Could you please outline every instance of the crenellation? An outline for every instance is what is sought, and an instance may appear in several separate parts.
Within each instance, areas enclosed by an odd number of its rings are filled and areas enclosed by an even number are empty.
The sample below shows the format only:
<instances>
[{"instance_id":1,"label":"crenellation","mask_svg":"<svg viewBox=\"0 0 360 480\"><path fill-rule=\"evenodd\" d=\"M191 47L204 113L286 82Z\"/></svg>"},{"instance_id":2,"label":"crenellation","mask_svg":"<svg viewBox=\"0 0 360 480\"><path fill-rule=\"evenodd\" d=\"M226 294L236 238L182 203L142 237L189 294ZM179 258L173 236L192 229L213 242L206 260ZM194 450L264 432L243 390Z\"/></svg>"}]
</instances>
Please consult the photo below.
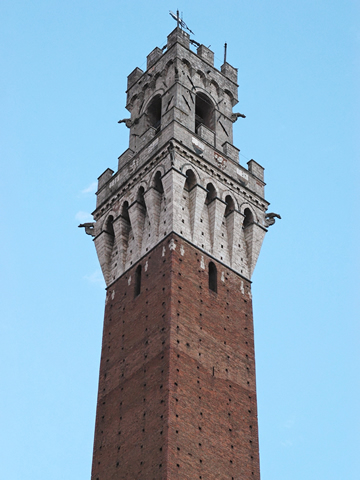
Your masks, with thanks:
<instances>
[{"instance_id":1,"label":"crenellation","mask_svg":"<svg viewBox=\"0 0 360 480\"><path fill-rule=\"evenodd\" d=\"M103 186L107 183L114 173L114 172L112 169L108 168L98 177L98 191L100 191Z\"/></svg>"},{"instance_id":2,"label":"crenellation","mask_svg":"<svg viewBox=\"0 0 360 480\"><path fill-rule=\"evenodd\" d=\"M137 67L128 75L127 86L127 90L129 90L139 79L142 75L143 75L144 71Z\"/></svg>"},{"instance_id":3,"label":"crenellation","mask_svg":"<svg viewBox=\"0 0 360 480\"><path fill-rule=\"evenodd\" d=\"M204 45L200 45L197 49L197 55L207 62L209 64L212 66L214 66L214 52Z\"/></svg>"},{"instance_id":4,"label":"crenellation","mask_svg":"<svg viewBox=\"0 0 360 480\"><path fill-rule=\"evenodd\" d=\"M251 160L247 162L248 166L248 170L259 180L261 181L264 186L264 168L254 160L252 158Z\"/></svg>"},{"instance_id":5,"label":"crenellation","mask_svg":"<svg viewBox=\"0 0 360 480\"><path fill-rule=\"evenodd\" d=\"M227 141L222 144L222 148L224 152L225 155L227 156L237 164L239 163L239 154L240 150L231 143Z\"/></svg>"},{"instance_id":6,"label":"crenellation","mask_svg":"<svg viewBox=\"0 0 360 480\"><path fill-rule=\"evenodd\" d=\"M233 67L229 63L225 62L221 67L221 72L230 80L235 84L237 85L238 77L238 69Z\"/></svg>"},{"instance_id":7,"label":"crenellation","mask_svg":"<svg viewBox=\"0 0 360 480\"><path fill-rule=\"evenodd\" d=\"M168 35L167 40L167 49L169 50L172 46L177 45L182 45L186 48L189 49L190 45L190 37L188 33L178 27L177 27Z\"/></svg>"},{"instance_id":8,"label":"crenellation","mask_svg":"<svg viewBox=\"0 0 360 480\"><path fill-rule=\"evenodd\" d=\"M151 68L158 60L162 55L163 52L162 51L160 48L156 47L147 57L147 70Z\"/></svg>"}]
</instances>

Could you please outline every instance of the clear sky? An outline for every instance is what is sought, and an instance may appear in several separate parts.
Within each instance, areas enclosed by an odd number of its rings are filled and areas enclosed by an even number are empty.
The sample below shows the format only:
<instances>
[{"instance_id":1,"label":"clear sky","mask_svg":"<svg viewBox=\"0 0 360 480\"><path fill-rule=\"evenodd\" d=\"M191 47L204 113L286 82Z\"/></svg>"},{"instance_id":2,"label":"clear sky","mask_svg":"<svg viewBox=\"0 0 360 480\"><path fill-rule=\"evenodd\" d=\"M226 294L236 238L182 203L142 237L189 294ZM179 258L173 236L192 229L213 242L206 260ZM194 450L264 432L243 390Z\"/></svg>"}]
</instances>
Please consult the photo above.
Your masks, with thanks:
<instances>
[{"instance_id":1,"label":"clear sky","mask_svg":"<svg viewBox=\"0 0 360 480\"><path fill-rule=\"evenodd\" d=\"M175 25L167 11L184 11L184 19L196 35L192 38L215 51L215 66L221 67L224 41L228 43L228 62L239 69L239 104L234 108L248 117L235 123L235 145L240 148L243 166L252 157L265 167L266 197L271 203L270 210L283 216L268 232L253 278L253 292L262 480L356 480L360 479L359 291L359 164L360 8L358 0L262 0L184 1L180 3L110 0L2 0L0 7L0 38L1 64L0 87L1 223L0 356L2 393L0 397L0 478L8 480L90 480L90 473L105 292L94 244L76 225L91 218L95 203L96 178L107 168L116 169L118 156L128 147L128 129L116 122L128 114L124 107L127 75L136 67L146 68L146 56L155 46L162 47Z\"/></svg>"}]
</instances>

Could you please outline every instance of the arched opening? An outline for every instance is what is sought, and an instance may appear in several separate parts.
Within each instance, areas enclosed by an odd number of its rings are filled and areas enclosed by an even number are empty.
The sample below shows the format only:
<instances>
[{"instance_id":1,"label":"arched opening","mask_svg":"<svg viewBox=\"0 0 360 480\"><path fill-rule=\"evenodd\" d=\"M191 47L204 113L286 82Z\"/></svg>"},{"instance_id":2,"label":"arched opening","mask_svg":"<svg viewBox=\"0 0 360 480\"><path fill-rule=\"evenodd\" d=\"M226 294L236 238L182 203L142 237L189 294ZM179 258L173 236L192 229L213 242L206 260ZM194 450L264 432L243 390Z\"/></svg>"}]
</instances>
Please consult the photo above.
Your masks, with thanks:
<instances>
[{"instance_id":1,"label":"arched opening","mask_svg":"<svg viewBox=\"0 0 360 480\"><path fill-rule=\"evenodd\" d=\"M225 213L225 217L235 210L235 205L234 201L230 195L227 195L225 199L226 206Z\"/></svg>"},{"instance_id":2,"label":"arched opening","mask_svg":"<svg viewBox=\"0 0 360 480\"><path fill-rule=\"evenodd\" d=\"M162 104L162 100L160 95L156 95L150 102L147 109L147 115L150 126L151 126L156 129L156 134L160 131L161 127L161 120Z\"/></svg>"},{"instance_id":3,"label":"arched opening","mask_svg":"<svg viewBox=\"0 0 360 480\"><path fill-rule=\"evenodd\" d=\"M122 207L121 215L124 220L129 224L129 228L130 226L130 220L128 211L129 207L129 203L126 201L125 201Z\"/></svg>"},{"instance_id":4,"label":"arched opening","mask_svg":"<svg viewBox=\"0 0 360 480\"><path fill-rule=\"evenodd\" d=\"M216 265L212 262L210 262L209 265L209 289L217 293L217 270Z\"/></svg>"},{"instance_id":5,"label":"arched opening","mask_svg":"<svg viewBox=\"0 0 360 480\"><path fill-rule=\"evenodd\" d=\"M188 191L190 191L197 183L196 176L194 172L192 170L188 169L186 172L186 180L184 188Z\"/></svg>"},{"instance_id":6,"label":"arched opening","mask_svg":"<svg viewBox=\"0 0 360 480\"><path fill-rule=\"evenodd\" d=\"M253 214L249 208L246 208L244 211L245 218L244 219L243 224L243 228L245 228L254 223L254 218Z\"/></svg>"},{"instance_id":7,"label":"arched opening","mask_svg":"<svg viewBox=\"0 0 360 480\"><path fill-rule=\"evenodd\" d=\"M138 296L141 292L141 275L142 269L141 265L138 265L135 272L135 277L134 294L134 298Z\"/></svg>"},{"instance_id":8,"label":"arched opening","mask_svg":"<svg viewBox=\"0 0 360 480\"><path fill-rule=\"evenodd\" d=\"M161 177L161 172L159 171L157 171L154 177L153 182L153 186L159 193L163 194L164 191L162 182Z\"/></svg>"},{"instance_id":9,"label":"arched opening","mask_svg":"<svg viewBox=\"0 0 360 480\"><path fill-rule=\"evenodd\" d=\"M212 200L216 198L217 195L216 190L213 184L212 183L208 183L206 188L207 190L207 195L205 203L206 203L207 206Z\"/></svg>"},{"instance_id":10,"label":"arched opening","mask_svg":"<svg viewBox=\"0 0 360 480\"><path fill-rule=\"evenodd\" d=\"M113 223L114 219L112 215L110 215L107 220L106 222L105 229L106 232L113 237L115 237L114 229L113 227Z\"/></svg>"},{"instance_id":11,"label":"arched opening","mask_svg":"<svg viewBox=\"0 0 360 480\"><path fill-rule=\"evenodd\" d=\"M208 129L214 130L214 107L212 102L208 96L201 92L196 94L195 105L195 132L197 132L198 128L201 124L205 125Z\"/></svg>"},{"instance_id":12,"label":"arched opening","mask_svg":"<svg viewBox=\"0 0 360 480\"><path fill-rule=\"evenodd\" d=\"M145 207L144 191L144 187L141 186L138 191L137 194L137 201L141 206Z\"/></svg>"}]
</instances>

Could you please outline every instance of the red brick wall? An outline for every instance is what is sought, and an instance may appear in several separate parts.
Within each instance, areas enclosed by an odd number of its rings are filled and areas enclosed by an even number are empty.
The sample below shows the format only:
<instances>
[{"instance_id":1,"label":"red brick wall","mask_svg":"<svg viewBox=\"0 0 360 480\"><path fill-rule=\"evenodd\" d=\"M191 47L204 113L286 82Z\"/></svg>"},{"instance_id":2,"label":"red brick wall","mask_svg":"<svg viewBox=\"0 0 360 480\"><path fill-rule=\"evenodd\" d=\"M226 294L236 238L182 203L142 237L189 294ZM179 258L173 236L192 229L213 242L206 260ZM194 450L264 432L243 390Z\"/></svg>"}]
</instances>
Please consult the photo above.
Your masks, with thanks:
<instances>
[{"instance_id":1,"label":"red brick wall","mask_svg":"<svg viewBox=\"0 0 360 480\"><path fill-rule=\"evenodd\" d=\"M260 478L259 467L252 310L249 282L215 261L218 272L218 292L210 291L208 287L208 263L212 260L176 235L171 235L139 262L142 266L141 294L134 298L135 274L136 265L108 289L104 326L94 449L92 480L132 479L143 480L228 479L244 480ZM176 248L170 251L169 242L173 237ZM201 256L204 256L205 270L201 268ZM225 282L220 280L224 271Z\"/></svg>"}]
</instances>

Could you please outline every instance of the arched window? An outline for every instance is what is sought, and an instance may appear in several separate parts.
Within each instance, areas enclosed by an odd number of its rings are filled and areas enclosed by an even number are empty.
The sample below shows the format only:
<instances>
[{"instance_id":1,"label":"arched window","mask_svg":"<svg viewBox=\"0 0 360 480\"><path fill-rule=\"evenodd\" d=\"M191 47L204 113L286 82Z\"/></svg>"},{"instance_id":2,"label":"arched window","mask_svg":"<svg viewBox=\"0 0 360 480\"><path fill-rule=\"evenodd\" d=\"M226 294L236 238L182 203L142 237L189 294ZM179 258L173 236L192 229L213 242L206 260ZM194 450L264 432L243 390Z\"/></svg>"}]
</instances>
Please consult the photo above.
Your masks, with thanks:
<instances>
[{"instance_id":1,"label":"arched window","mask_svg":"<svg viewBox=\"0 0 360 480\"><path fill-rule=\"evenodd\" d=\"M141 275L142 269L141 265L138 265L135 272L135 280L134 293L134 297L136 297L140 294L141 290Z\"/></svg>"},{"instance_id":2,"label":"arched window","mask_svg":"<svg viewBox=\"0 0 360 480\"><path fill-rule=\"evenodd\" d=\"M126 222L127 222L129 227L130 227L130 220L128 211L129 207L129 203L126 201L125 201L122 207L121 215Z\"/></svg>"},{"instance_id":3,"label":"arched window","mask_svg":"<svg viewBox=\"0 0 360 480\"><path fill-rule=\"evenodd\" d=\"M244 211L245 218L244 219L243 224L243 228L245 228L254 223L254 219L253 214L249 208L246 208Z\"/></svg>"},{"instance_id":4,"label":"arched window","mask_svg":"<svg viewBox=\"0 0 360 480\"><path fill-rule=\"evenodd\" d=\"M154 177L153 182L153 186L159 193L163 194L164 191L162 182L161 177L161 172L159 171L157 171Z\"/></svg>"},{"instance_id":5,"label":"arched window","mask_svg":"<svg viewBox=\"0 0 360 480\"><path fill-rule=\"evenodd\" d=\"M112 215L110 215L107 220L106 224L105 229L106 232L113 237L115 236L113 225L113 223L114 219Z\"/></svg>"},{"instance_id":6,"label":"arched window","mask_svg":"<svg viewBox=\"0 0 360 480\"><path fill-rule=\"evenodd\" d=\"M156 129L156 134L160 131L161 127L161 120L162 102L161 97L160 95L156 95L150 102L147 109L147 115L150 126L151 126Z\"/></svg>"},{"instance_id":7,"label":"arched window","mask_svg":"<svg viewBox=\"0 0 360 480\"><path fill-rule=\"evenodd\" d=\"M209 289L217 293L217 270L216 265L212 262L210 262L209 265Z\"/></svg>"},{"instance_id":8,"label":"arched window","mask_svg":"<svg viewBox=\"0 0 360 480\"><path fill-rule=\"evenodd\" d=\"M188 192L189 191L195 186L197 182L196 177L193 171L189 169L186 172L186 177L185 188Z\"/></svg>"},{"instance_id":9,"label":"arched window","mask_svg":"<svg viewBox=\"0 0 360 480\"><path fill-rule=\"evenodd\" d=\"M196 94L195 105L195 132L197 132L198 127L202 124L209 128L209 129L214 130L214 107L212 102L208 96L201 92Z\"/></svg>"},{"instance_id":10,"label":"arched window","mask_svg":"<svg viewBox=\"0 0 360 480\"><path fill-rule=\"evenodd\" d=\"M113 224L114 219L112 215L110 215L107 220L105 226L105 231L108 235L107 236L106 243L111 252L113 248L115 241L115 234Z\"/></svg>"},{"instance_id":11,"label":"arched window","mask_svg":"<svg viewBox=\"0 0 360 480\"><path fill-rule=\"evenodd\" d=\"M235 210L235 206L234 201L230 195L227 195L225 199L226 205L225 213L225 217Z\"/></svg>"},{"instance_id":12,"label":"arched window","mask_svg":"<svg viewBox=\"0 0 360 480\"><path fill-rule=\"evenodd\" d=\"M138 191L137 194L137 202L144 207L145 207L144 191L144 187L142 186L141 186Z\"/></svg>"},{"instance_id":13,"label":"arched window","mask_svg":"<svg viewBox=\"0 0 360 480\"><path fill-rule=\"evenodd\" d=\"M207 206L217 195L216 190L213 184L212 183L208 183L206 188L207 190L207 194L206 200L205 202Z\"/></svg>"}]
</instances>

